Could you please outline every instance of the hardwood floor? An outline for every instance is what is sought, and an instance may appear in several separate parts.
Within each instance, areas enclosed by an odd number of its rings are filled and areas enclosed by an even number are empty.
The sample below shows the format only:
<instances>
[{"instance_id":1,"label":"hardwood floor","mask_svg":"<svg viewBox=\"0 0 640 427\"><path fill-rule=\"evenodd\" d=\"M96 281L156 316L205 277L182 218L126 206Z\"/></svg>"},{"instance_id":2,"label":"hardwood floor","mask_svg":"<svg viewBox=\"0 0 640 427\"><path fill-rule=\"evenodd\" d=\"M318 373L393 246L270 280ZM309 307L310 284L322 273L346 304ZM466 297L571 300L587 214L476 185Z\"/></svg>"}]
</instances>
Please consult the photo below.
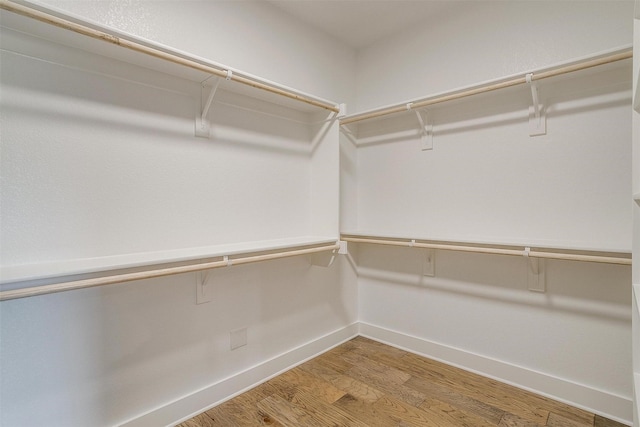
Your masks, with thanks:
<instances>
[{"instance_id":1,"label":"hardwood floor","mask_svg":"<svg viewBox=\"0 0 640 427\"><path fill-rule=\"evenodd\" d=\"M406 427L415 426L438 427L468 426L533 427L539 426L560 427L618 427L622 424L475 374L470 373L362 337L358 337L182 424L178 427L259 426L285 427L302 426Z\"/></svg>"}]
</instances>

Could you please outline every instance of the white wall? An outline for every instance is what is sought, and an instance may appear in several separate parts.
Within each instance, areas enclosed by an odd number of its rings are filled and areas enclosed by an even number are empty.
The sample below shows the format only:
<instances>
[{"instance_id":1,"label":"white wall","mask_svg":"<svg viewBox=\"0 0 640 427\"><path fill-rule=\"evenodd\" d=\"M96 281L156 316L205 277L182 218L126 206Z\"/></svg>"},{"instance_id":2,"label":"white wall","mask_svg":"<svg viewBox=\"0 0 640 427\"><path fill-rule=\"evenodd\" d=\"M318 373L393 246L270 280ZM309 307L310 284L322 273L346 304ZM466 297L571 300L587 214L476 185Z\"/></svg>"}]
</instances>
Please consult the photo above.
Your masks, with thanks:
<instances>
[{"instance_id":1,"label":"white wall","mask_svg":"<svg viewBox=\"0 0 640 427\"><path fill-rule=\"evenodd\" d=\"M305 235L311 230L337 235L337 130L332 128L332 150L314 140L318 127L298 123L309 118L306 113L288 111L221 91L212 109L213 137L207 140L193 137L194 117L200 101L199 85L92 55L49 46L45 42L29 40L24 47L31 55L2 54L3 264L15 264L204 245ZM310 265L305 256L210 272L209 281L213 302L195 305L196 274L191 274L3 302L0 308L1 425L102 426L122 423L176 401L181 403L146 425L171 422L216 401L188 400L191 394L209 389L219 400L251 384L244 380L232 384L222 381L247 370L256 381L319 350L314 341L331 342L357 320L355 274L350 264L338 259L329 269ZM228 65L337 101L352 88L354 57L338 43L299 24L262 2L132 2L123 11L121 2L77 3L56 5ZM229 331L247 327L248 345L232 352L229 348ZM329 198L325 221L311 215L317 202ZM271 116L223 105L219 101L268 112ZM131 22L113 22L126 15ZM321 174L331 173L330 180L321 180ZM322 164L331 166L316 174Z\"/></svg>"},{"instance_id":2,"label":"white wall","mask_svg":"<svg viewBox=\"0 0 640 427\"><path fill-rule=\"evenodd\" d=\"M510 75L631 43L633 3L629 1L555 1L542 3L535 1L503 2L458 2L418 27L408 28L405 32L381 41L358 52L356 108L352 112L373 108Z\"/></svg>"},{"instance_id":3,"label":"white wall","mask_svg":"<svg viewBox=\"0 0 640 427\"><path fill-rule=\"evenodd\" d=\"M630 251L631 245L631 65L627 64L539 84L539 93L547 114L547 135L530 138L528 127L529 88L519 88L476 97L427 110L434 124L433 151L421 151L413 113L361 124L357 129L357 229L366 232L414 237L488 241ZM518 258L437 251L434 278L422 276L422 251L361 245L356 250L359 269L360 320L377 336L409 346L411 336L424 344L412 348L500 378L622 420L631 420L630 290L631 268L549 260L545 267L547 291L540 295L527 290L525 261ZM632 2L483 2L457 4L450 13L358 52L357 103L359 110L400 102L630 44L632 40ZM500 368L486 368L488 359Z\"/></svg>"},{"instance_id":4,"label":"white wall","mask_svg":"<svg viewBox=\"0 0 640 427\"><path fill-rule=\"evenodd\" d=\"M540 84L538 93L546 109L547 135L529 137L528 107L531 102L530 90L524 88L474 98L429 110L428 115L433 122L433 150L422 151L417 137L417 118L409 114L359 125L358 174L358 228L417 237L421 236L453 240L480 241L629 251L631 219L629 214L630 174L630 124L628 112L631 90L629 66L618 69Z\"/></svg>"}]
</instances>

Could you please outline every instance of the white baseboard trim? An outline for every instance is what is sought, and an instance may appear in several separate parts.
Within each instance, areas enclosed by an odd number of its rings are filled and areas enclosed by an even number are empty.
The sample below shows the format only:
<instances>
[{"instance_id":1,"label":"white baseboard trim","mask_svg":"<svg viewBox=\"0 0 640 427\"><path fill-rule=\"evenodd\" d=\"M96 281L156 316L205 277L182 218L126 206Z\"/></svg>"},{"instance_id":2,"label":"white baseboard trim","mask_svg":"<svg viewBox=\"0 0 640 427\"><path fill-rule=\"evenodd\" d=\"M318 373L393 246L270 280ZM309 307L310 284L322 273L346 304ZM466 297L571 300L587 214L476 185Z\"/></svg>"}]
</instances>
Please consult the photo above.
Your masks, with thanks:
<instances>
[{"instance_id":1,"label":"white baseboard trim","mask_svg":"<svg viewBox=\"0 0 640 427\"><path fill-rule=\"evenodd\" d=\"M469 371L551 398L628 425L632 425L633 404L631 399L572 382L501 361L476 354L369 324L360 322L360 335L396 347Z\"/></svg>"},{"instance_id":2,"label":"white baseboard trim","mask_svg":"<svg viewBox=\"0 0 640 427\"><path fill-rule=\"evenodd\" d=\"M275 376L325 352L357 336L360 325L356 322L270 359L182 398L121 424L124 427L145 427L172 426L184 421L266 381Z\"/></svg>"}]
</instances>

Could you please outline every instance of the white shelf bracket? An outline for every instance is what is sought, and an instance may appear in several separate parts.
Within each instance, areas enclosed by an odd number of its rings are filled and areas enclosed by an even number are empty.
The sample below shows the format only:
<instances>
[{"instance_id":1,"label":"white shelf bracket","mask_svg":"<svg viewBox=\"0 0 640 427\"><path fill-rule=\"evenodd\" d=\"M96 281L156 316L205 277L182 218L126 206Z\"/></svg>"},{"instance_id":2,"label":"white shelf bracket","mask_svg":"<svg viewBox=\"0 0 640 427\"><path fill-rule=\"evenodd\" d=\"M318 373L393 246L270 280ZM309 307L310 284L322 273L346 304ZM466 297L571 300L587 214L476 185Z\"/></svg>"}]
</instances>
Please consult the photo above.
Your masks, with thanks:
<instances>
[{"instance_id":1,"label":"white shelf bracket","mask_svg":"<svg viewBox=\"0 0 640 427\"><path fill-rule=\"evenodd\" d=\"M312 265L322 267L328 267L332 265L335 260L337 255L344 255L348 254L347 245L347 241L338 241L339 247L338 249L331 251L327 251L314 253L307 256L308 261Z\"/></svg>"},{"instance_id":2,"label":"white shelf bracket","mask_svg":"<svg viewBox=\"0 0 640 427\"><path fill-rule=\"evenodd\" d=\"M221 80L220 77L216 77L215 82L212 86L207 97L206 101L202 102L205 93L206 83L203 83L202 87L201 106L201 113L196 117L195 132L195 136L208 138L210 131L210 123L207 116ZM227 81L231 80L233 74L231 70L227 70L225 80Z\"/></svg>"},{"instance_id":3,"label":"white shelf bracket","mask_svg":"<svg viewBox=\"0 0 640 427\"><path fill-rule=\"evenodd\" d=\"M206 303L211 301L213 292L212 287L208 282L209 276L209 271L201 271L196 273L196 304L201 304Z\"/></svg>"},{"instance_id":4,"label":"white shelf bracket","mask_svg":"<svg viewBox=\"0 0 640 427\"><path fill-rule=\"evenodd\" d=\"M314 266L324 267L326 268L331 266L335 260L337 254L335 250L334 251L320 252L314 253L307 256L309 263Z\"/></svg>"},{"instance_id":5,"label":"white shelf bracket","mask_svg":"<svg viewBox=\"0 0 640 427\"><path fill-rule=\"evenodd\" d=\"M526 76L526 81L530 85L532 96L532 105L529 109L529 124L530 136L546 135L546 115L543 108L541 107L538 96L537 84L533 79L533 73L528 73Z\"/></svg>"},{"instance_id":6,"label":"white shelf bracket","mask_svg":"<svg viewBox=\"0 0 640 427\"><path fill-rule=\"evenodd\" d=\"M429 248L425 250L425 255L423 261L423 276L435 277L435 250Z\"/></svg>"},{"instance_id":7,"label":"white shelf bracket","mask_svg":"<svg viewBox=\"0 0 640 427\"><path fill-rule=\"evenodd\" d=\"M433 149L433 125L430 120L429 115L425 113L424 119L421 111L417 110L412 110L412 103L408 103L406 106L407 110L411 110L415 112L417 118L420 126L421 144L421 150L424 151Z\"/></svg>"},{"instance_id":8,"label":"white shelf bracket","mask_svg":"<svg viewBox=\"0 0 640 427\"><path fill-rule=\"evenodd\" d=\"M529 256L530 252L530 248L526 247L523 254L526 260L527 282L528 290L534 292L538 292L542 293L546 292L545 267L545 263L543 259L535 258Z\"/></svg>"}]
</instances>

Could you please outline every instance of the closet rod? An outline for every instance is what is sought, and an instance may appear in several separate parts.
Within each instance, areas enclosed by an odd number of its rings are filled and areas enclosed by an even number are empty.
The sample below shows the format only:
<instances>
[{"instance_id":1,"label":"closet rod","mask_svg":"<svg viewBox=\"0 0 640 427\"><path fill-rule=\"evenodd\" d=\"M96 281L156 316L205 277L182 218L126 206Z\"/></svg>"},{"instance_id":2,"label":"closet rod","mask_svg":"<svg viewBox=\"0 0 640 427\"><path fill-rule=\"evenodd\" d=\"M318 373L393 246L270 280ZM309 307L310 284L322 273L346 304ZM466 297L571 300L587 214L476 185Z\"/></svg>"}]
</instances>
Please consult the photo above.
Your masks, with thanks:
<instances>
[{"instance_id":1,"label":"closet rod","mask_svg":"<svg viewBox=\"0 0 640 427\"><path fill-rule=\"evenodd\" d=\"M58 17L8 0L0 0L0 8L8 11L99 40L170 62L220 77L229 78L227 70L221 69L186 58L182 57L120 37L73 22ZM339 106L311 98L303 94L281 88L243 76L238 72L234 71L230 76L230 80L295 100L338 113L340 110Z\"/></svg>"},{"instance_id":2,"label":"closet rod","mask_svg":"<svg viewBox=\"0 0 640 427\"><path fill-rule=\"evenodd\" d=\"M607 256L579 254L564 252L552 252L540 251L521 249L510 249L495 247L470 246L453 243L426 243L402 240L381 240L383 239L352 237L342 236L340 240L355 243L365 243L409 247L426 248L443 250L505 255L518 256L527 256L535 258L541 258L603 263L625 265L631 265L631 259L627 258Z\"/></svg>"},{"instance_id":3,"label":"closet rod","mask_svg":"<svg viewBox=\"0 0 640 427\"><path fill-rule=\"evenodd\" d=\"M269 260L335 250L340 248L339 244L316 247L235 258L223 260L150 270L145 271L78 280L41 286L36 286L12 290L0 291L0 301L22 298L79 289L153 278L212 269Z\"/></svg>"},{"instance_id":4,"label":"closet rod","mask_svg":"<svg viewBox=\"0 0 640 427\"><path fill-rule=\"evenodd\" d=\"M454 92L447 92L424 99L412 102L395 105L378 110L345 117L340 120L340 125L345 125L388 115L423 108L432 105L505 88L527 83L526 74L532 74L531 80L535 81L557 76L594 67L632 58L632 48L628 48L606 56L591 57L572 64L534 72L530 73L525 73L520 76L498 81L494 81L474 86Z\"/></svg>"}]
</instances>

